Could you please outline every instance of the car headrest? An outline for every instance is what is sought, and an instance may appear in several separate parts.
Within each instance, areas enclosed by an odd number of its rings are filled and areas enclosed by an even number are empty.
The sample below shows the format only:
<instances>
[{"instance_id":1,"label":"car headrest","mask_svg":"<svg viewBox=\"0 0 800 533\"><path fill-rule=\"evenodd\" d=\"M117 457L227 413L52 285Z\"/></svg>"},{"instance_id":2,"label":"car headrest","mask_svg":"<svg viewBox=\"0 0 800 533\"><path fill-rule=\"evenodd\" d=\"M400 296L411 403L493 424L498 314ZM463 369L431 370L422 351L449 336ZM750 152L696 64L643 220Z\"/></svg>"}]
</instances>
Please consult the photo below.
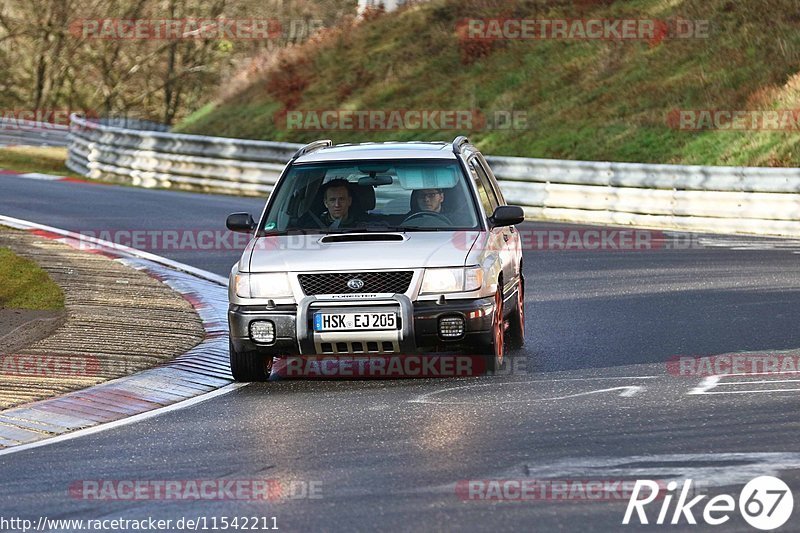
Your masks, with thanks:
<instances>
[{"instance_id":1,"label":"car headrest","mask_svg":"<svg viewBox=\"0 0 800 533\"><path fill-rule=\"evenodd\" d=\"M444 199L442 205L442 211L449 213L457 212L459 204L463 210L464 200L460 198L461 196L460 192L455 188L443 189L442 190L444 194Z\"/></svg>"},{"instance_id":2,"label":"car headrest","mask_svg":"<svg viewBox=\"0 0 800 533\"><path fill-rule=\"evenodd\" d=\"M410 213L415 213L420 210L418 201L421 190L417 189L412 191L410 197Z\"/></svg>"},{"instance_id":3,"label":"car headrest","mask_svg":"<svg viewBox=\"0 0 800 533\"><path fill-rule=\"evenodd\" d=\"M353 208L366 212L375 209L376 205L376 198L375 189L369 185L365 185L351 184L350 190L353 195Z\"/></svg>"},{"instance_id":4,"label":"car headrest","mask_svg":"<svg viewBox=\"0 0 800 533\"><path fill-rule=\"evenodd\" d=\"M318 188L314 195L312 200L304 207L306 207L305 211L310 211L313 213L318 214L323 212L325 208L324 205L324 200L323 196L324 194L321 188Z\"/></svg>"}]
</instances>

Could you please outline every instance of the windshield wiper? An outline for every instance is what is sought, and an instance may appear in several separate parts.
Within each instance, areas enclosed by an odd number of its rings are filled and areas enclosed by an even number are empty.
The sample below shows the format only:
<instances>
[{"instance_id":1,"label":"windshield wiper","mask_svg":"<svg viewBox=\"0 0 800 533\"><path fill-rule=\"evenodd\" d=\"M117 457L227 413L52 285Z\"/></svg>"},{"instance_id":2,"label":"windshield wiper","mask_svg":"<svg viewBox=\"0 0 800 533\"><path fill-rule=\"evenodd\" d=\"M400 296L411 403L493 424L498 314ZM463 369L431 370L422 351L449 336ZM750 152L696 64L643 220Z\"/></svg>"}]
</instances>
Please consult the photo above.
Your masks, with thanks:
<instances>
[{"instance_id":1,"label":"windshield wiper","mask_svg":"<svg viewBox=\"0 0 800 533\"><path fill-rule=\"evenodd\" d=\"M405 232L406 228L395 226L371 225L362 227L341 228L326 230L320 230L321 233L330 234L366 233L396 232Z\"/></svg>"},{"instance_id":2,"label":"windshield wiper","mask_svg":"<svg viewBox=\"0 0 800 533\"><path fill-rule=\"evenodd\" d=\"M465 228L414 226L397 226L377 224L371 224L360 227L352 227L331 229L327 228L302 228L279 231L260 232L258 237L274 237L304 235L330 235L360 233L397 233L420 232L467 231L475 230L472 228Z\"/></svg>"},{"instance_id":3,"label":"windshield wiper","mask_svg":"<svg viewBox=\"0 0 800 533\"><path fill-rule=\"evenodd\" d=\"M407 228L399 226L394 226L377 224L373 224L365 227L365 231L374 232L405 232Z\"/></svg>"}]
</instances>

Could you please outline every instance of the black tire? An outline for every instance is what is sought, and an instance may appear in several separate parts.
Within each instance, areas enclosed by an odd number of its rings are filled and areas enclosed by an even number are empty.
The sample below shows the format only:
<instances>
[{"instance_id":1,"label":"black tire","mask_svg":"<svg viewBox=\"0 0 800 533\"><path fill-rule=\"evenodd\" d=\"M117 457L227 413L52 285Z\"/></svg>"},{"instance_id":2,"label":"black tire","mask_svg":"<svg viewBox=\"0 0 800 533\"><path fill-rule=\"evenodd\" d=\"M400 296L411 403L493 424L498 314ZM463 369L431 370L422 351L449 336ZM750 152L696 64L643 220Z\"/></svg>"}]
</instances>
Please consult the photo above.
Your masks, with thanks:
<instances>
[{"instance_id":1,"label":"black tire","mask_svg":"<svg viewBox=\"0 0 800 533\"><path fill-rule=\"evenodd\" d=\"M519 282L517 293L516 309L509 319L509 327L506 333L506 342L510 348L519 349L524 345L525 339L524 282L524 279L521 275Z\"/></svg>"},{"instance_id":2,"label":"black tire","mask_svg":"<svg viewBox=\"0 0 800 533\"><path fill-rule=\"evenodd\" d=\"M229 351L231 372L235 381L242 382L262 382L268 379L271 372L273 357L261 355L256 352L240 352L235 350L233 343L229 341Z\"/></svg>"},{"instance_id":3,"label":"black tire","mask_svg":"<svg viewBox=\"0 0 800 533\"><path fill-rule=\"evenodd\" d=\"M494 374L502 367L504 356L505 333L504 329L502 283L498 283L498 291L495 296L495 310L492 322L492 340L491 344L487 346L485 355L487 368L487 374Z\"/></svg>"}]
</instances>

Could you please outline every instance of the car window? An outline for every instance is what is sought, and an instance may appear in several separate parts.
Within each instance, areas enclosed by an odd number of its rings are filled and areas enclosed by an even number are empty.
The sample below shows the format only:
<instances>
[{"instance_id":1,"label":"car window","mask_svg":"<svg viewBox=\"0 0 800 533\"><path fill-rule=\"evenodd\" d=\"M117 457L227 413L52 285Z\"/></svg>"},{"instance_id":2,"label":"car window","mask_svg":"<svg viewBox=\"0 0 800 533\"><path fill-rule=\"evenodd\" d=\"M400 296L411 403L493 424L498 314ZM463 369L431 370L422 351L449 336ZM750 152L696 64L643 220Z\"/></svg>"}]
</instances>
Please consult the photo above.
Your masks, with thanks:
<instances>
[{"instance_id":1,"label":"car window","mask_svg":"<svg viewBox=\"0 0 800 533\"><path fill-rule=\"evenodd\" d=\"M487 182L491 187L498 202L498 205L507 205L498 182L486 160L481 153L476 156L480 162L481 166L488 178Z\"/></svg>"},{"instance_id":2,"label":"car window","mask_svg":"<svg viewBox=\"0 0 800 533\"><path fill-rule=\"evenodd\" d=\"M487 217L491 216L497 206L499 205L492 189L488 186L489 182L487 175L478 162L477 158L473 157L470 161L469 166L472 176L482 204Z\"/></svg>"},{"instance_id":3,"label":"car window","mask_svg":"<svg viewBox=\"0 0 800 533\"><path fill-rule=\"evenodd\" d=\"M371 160L293 165L281 180L260 226L260 232L272 234L295 231L313 231L386 230L409 231L474 229L478 227L478 218L470 190L462 169L456 160Z\"/></svg>"}]
</instances>

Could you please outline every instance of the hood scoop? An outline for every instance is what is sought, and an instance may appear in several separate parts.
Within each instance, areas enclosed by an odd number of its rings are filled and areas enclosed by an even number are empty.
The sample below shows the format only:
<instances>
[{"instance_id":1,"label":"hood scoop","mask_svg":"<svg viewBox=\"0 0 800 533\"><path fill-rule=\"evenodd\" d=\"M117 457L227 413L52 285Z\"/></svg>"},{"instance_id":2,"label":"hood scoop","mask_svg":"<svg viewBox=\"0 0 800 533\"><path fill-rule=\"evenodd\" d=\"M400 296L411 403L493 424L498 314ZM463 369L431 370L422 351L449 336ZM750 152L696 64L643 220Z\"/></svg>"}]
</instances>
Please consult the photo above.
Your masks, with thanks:
<instances>
[{"instance_id":1,"label":"hood scoop","mask_svg":"<svg viewBox=\"0 0 800 533\"><path fill-rule=\"evenodd\" d=\"M320 239L320 243L326 244L352 242L400 242L406 240L403 235L395 233L345 233L343 234L339 234L327 235Z\"/></svg>"}]
</instances>

